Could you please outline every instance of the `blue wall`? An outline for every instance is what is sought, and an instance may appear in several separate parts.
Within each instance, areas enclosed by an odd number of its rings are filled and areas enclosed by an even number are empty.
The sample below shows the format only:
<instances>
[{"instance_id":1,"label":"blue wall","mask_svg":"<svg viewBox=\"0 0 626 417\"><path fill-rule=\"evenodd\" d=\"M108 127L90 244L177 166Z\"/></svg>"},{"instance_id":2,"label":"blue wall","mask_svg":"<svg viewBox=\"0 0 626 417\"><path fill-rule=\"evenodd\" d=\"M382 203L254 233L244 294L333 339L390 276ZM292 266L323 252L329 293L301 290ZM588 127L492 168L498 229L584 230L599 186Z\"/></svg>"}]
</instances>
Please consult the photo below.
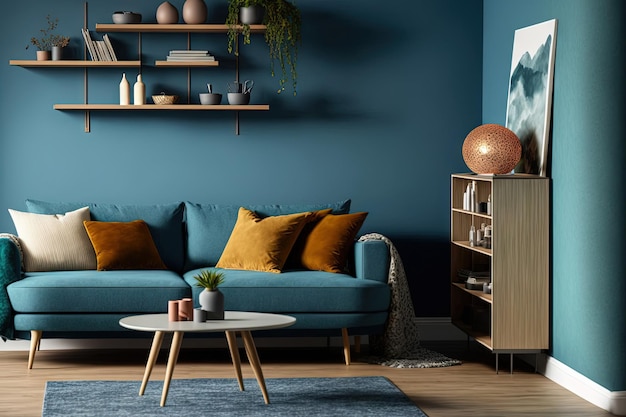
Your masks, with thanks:
<instances>
[{"instance_id":1,"label":"blue wall","mask_svg":"<svg viewBox=\"0 0 626 417\"><path fill-rule=\"evenodd\" d=\"M557 47L554 83L551 177L552 181L552 356L613 392L626 390L626 280L623 275L626 268L626 223L624 197L626 174L623 168L626 151L626 83L622 66L626 60L624 44L626 37L626 3L621 0L484 0L483 122L504 124L513 35L516 29L554 18L558 19Z\"/></svg>"},{"instance_id":2,"label":"blue wall","mask_svg":"<svg viewBox=\"0 0 626 417\"><path fill-rule=\"evenodd\" d=\"M353 210L370 212L362 232L377 231L395 240L406 265L418 316L449 316L449 174L466 170L460 151L465 135L481 122L482 1L430 0L352 1L298 0L304 23L298 70L298 95L275 94L277 82L270 77L266 48L260 36L243 49L242 77L256 80L252 103L271 103L270 112L241 114L241 136L234 136L234 113L91 113L92 133L85 133L82 113L53 111L54 103L80 103L83 99L83 69L28 69L8 66L9 59L33 59L35 50L23 48L42 26L48 13L60 19L59 32L72 37L71 52L78 57L82 47L83 0L32 0L3 3L4 24L0 28L0 161L0 231L14 231L7 208L24 209L25 198L131 203L148 203L184 200L229 204L322 202L353 198ZM195 35L191 47L206 47L224 64L219 68L192 71L193 101L208 81L225 93L225 83L234 78L233 60L226 52L226 35ZM89 2L89 27L109 22L114 10L134 10L151 21L161 0L121 0ZM117 103L117 88L123 69L90 69L89 74L89 102ZM149 94L164 91L186 94L186 70L147 67L142 74ZM146 60L162 59L170 49L185 48L186 36L144 34L143 53ZM136 57L137 35L111 33L112 39L124 58ZM226 0L207 0L212 24L224 21ZM170 0L180 10L183 0ZM129 78L134 78L137 70L129 69Z\"/></svg>"}]
</instances>

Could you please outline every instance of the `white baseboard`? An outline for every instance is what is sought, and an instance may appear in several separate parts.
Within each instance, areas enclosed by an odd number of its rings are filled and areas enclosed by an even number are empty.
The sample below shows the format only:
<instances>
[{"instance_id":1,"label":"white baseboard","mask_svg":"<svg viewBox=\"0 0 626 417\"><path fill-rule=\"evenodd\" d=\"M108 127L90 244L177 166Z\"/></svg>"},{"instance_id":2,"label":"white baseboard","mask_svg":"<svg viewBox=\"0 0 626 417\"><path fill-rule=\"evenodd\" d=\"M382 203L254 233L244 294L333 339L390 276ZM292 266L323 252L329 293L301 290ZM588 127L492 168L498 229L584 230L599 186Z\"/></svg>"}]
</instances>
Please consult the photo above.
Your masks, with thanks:
<instances>
[{"instance_id":1,"label":"white baseboard","mask_svg":"<svg viewBox=\"0 0 626 417\"><path fill-rule=\"evenodd\" d=\"M543 354L544 359L537 370L549 379L591 403L618 416L626 416L626 391L611 391L605 388L552 357Z\"/></svg>"}]
</instances>

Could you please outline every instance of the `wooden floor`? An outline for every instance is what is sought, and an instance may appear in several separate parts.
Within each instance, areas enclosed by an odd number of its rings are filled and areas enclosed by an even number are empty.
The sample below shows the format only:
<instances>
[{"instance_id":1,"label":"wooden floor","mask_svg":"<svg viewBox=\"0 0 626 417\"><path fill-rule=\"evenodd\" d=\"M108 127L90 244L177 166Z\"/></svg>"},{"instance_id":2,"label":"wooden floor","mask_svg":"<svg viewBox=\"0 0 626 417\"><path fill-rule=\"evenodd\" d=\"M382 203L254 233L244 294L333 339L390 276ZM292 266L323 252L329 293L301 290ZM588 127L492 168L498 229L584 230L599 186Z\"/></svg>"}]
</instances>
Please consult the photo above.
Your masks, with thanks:
<instances>
[{"instance_id":1,"label":"wooden floor","mask_svg":"<svg viewBox=\"0 0 626 417\"><path fill-rule=\"evenodd\" d=\"M468 346L464 343L439 343L435 345L423 344L464 361L462 365L435 369L396 369L360 362L356 355L351 366L343 365L341 348L296 348L292 349L258 348L265 378L311 377L387 376L430 417L513 416L582 416L589 417L612 416L608 412L596 407L540 375L522 361L514 360L514 374L509 374L508 356L500 358L500 373L496 375L494 355L477 346ZM38 351L33 370L27 370L27 352L0 352L0 416L23 417L40 416L45 384L47 380L141 380L147 355L144 349L104 350ZM173 378L234 378L232 366L227 352L222 349L182 349ZM162 350L151 379L163 378L167 351ZM249 366L244 360L243 369L245 378L255 378Z\"/></svg>"}]
</instances>

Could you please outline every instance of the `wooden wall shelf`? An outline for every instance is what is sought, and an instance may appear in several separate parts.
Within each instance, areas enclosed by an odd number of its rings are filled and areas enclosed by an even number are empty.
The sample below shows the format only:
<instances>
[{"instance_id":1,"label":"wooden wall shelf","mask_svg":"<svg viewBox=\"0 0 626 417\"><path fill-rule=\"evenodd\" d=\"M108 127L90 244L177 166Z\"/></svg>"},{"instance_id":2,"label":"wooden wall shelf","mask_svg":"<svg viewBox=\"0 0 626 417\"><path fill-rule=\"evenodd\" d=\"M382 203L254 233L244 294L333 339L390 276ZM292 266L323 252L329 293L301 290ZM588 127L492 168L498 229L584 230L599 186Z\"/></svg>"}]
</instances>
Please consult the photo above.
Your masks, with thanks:
<instances>
[{"instance_id":1,"label":"wooden wall shelf","mask_svg":"<svg viewBox=\"0 0 626 417\"><path fill-rule=\"evenodd\" d=\"M162 105L149 104L143 105L96 104L55 104L53 109L64 111L173 111L263 111L267 111L271 108L268 104L237 105L231 105L227 104L221 105L182 104Z\"/></svg>"},{"instance_id":2,"label":"wooden wall shelf","mask_svg":"<svg viewBox=\"0 0 626 417\"><path fill-rule=\"evenodd\" d=\"M64 68L79 68L102 67L140 67L142 64L140 60L110 61L99 61L77 60L59 60L55 61L49 60L45 61L29 60L10 60L9 64L13 66L28 67Z\"/></svg>"},{"instance_id":3,"label":"wooden wall shelf","mask_svg":"<svg viewBox=\"0 0 626 417\"><path fill-rule=\"evenodd\" d=\"M226 33L228 30L228 25L224 24L98 24L96 26L96 32L110 32L151 33ZM253 33L263 33L266 29L266 25L250 25L250 31Z\"/></svg>"}]
</instances>

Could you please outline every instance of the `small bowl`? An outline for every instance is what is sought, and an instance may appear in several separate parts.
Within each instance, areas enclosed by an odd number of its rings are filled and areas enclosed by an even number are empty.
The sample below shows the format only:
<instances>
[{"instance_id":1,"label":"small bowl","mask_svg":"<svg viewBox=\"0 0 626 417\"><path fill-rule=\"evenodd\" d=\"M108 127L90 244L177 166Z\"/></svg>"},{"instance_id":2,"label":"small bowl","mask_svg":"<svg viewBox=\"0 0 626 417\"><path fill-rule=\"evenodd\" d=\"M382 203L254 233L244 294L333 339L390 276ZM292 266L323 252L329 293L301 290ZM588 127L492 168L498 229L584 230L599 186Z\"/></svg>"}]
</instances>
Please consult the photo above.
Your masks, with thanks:
<instances>
[{"instance_id":1,"label":"small bowl","mask_svg":"<svg viewBox=\"0 0 626 417\"><path fill-rule=\"evenodd\" d=\"M178 102L179 96L175 95L171 95L161 94L159 95L153 95L152 98L154 104L159 105L166 105L175 104Z\"/></svg>"},{"instance_id":2,"label":"small bowl","mask_svg":"<svg viewBox=\"0 0 626 417\"><path fill-rule=\"evenodd\" d=\"M199 94L200 102L201 104L206 105L219 105L221 102L222 98L222 94L212 93L201 93Z\"/></svg>"},{"instance_id":3,"label":"small bowl","mask_svg":"<svg viewBox=\"0 0 626 417\"><path fill-rule=\"evenodd\" d=\"M112 19L115 24L132 24L141 23L142 18L141 14L128 11L117 11L112 14Z\"/></svg>"},{"instance_id":4,"label":"small bowl","mask_svg":"<svg viewBox=\"0 0 626 417\"><path fill-rule=\"evenodd\" d=\"M248 93L228 93L228 101L230 105L245 105L249 104L250 100L250 94Z\"/></svg>"}]
</instances>

